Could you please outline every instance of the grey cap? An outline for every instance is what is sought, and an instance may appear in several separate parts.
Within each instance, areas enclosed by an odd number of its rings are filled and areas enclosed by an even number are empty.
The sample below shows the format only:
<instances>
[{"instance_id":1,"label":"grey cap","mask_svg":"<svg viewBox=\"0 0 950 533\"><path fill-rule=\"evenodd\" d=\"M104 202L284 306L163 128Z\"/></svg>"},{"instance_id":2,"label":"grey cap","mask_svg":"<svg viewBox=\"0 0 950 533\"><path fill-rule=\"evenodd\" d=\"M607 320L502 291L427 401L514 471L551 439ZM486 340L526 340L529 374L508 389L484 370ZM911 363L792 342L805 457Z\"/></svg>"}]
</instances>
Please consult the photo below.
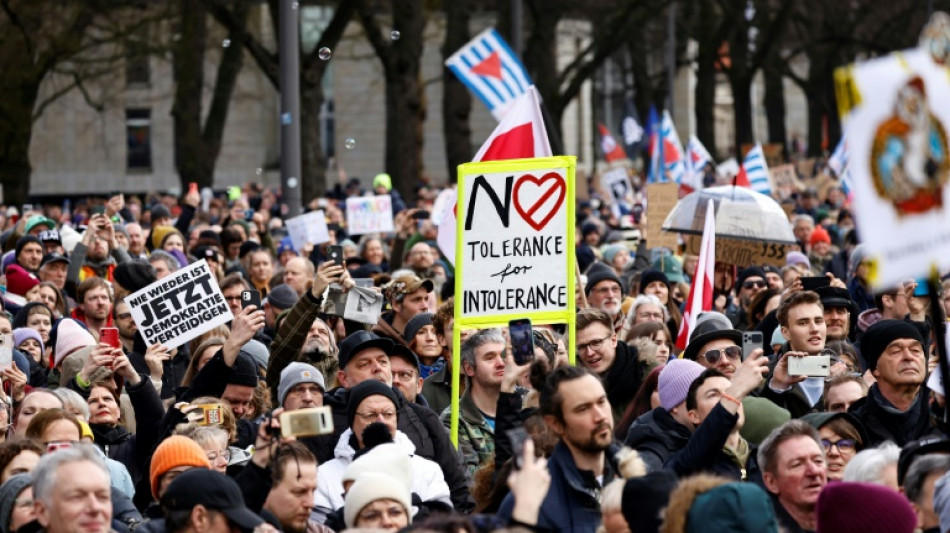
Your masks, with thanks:
<instances>
[{"instance_id":1,"label":"grey cap","mask_svg":"<svg viewBox=\"0 0 950 533\"><path fill-rule=\"evenodd\" d=\"M262 343L254 339L250 339L240 350L240 352L250 357L257 366L267 368L269 361L269 349Z\"/></svg>"},{"instance_id":2,"label":"grey cap","mask_svg":"<svg viewBox=\"0 0 950 533\"><path fill-rule=\"evenodd\" d=\"M31 476L28 474L19 474L10 477L0 488L0 533L10 533L9 525L16 498L25 489L31 485Z\"/></svg>"},{"instance_id":3,"label":"grey cap","mask_svg":"<svg viewBox=\"0 0 950 533\"><path fill-rule=\"evenodd\" d=\"M271 289L267 296L267 302L273 307L282 310L286 310L291 308L298 302L298 295L295 290L285 284L279 284Z\"/></svg>"},{"instance_id":4,"label":"grey cap","mask_svg":"<svg viewBox=\"0 0 950 533\"><path fill-rule=\"evenodd\" d=\"M312 383L317 384L323 391L327 391L322 373L313 366L305 363L297 362L292 362L282 370L278 387L278 396L279 404L282 406L288 394L292 388L299 384L306 383Z\"/></svg>"}]
</instances>

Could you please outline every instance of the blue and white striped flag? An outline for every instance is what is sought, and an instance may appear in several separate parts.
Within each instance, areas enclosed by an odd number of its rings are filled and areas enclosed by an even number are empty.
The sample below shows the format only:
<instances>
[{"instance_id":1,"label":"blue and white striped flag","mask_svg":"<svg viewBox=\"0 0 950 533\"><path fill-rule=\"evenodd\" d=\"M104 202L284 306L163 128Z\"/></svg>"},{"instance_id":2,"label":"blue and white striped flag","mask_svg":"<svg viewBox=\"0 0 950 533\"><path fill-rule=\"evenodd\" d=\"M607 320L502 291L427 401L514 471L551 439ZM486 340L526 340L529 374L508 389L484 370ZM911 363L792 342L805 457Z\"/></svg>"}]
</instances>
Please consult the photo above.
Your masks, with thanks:
<instances>
[{"instance_id":1,"label":"blue and white striped flag","mask_svg":"<svg viewBox=\"0 0 950 533\"><path fill-rule=\"evenodd\" d=\"M489 109L495 118L500 121L511 104L533 84L522 64L508 45L494 28L487 28L446 60L445 64Z\"/></svg>"},{"instance_id":2,"label":"blue and white striped flag","mask_svg":"<svg viewBox=\"0 0 950 533\"><path fill-rule=\"evenodd\" d=\"M750 184L750 188L757 192L768 195L771 194L771 185L766 160L762 149L761 144L757 143L745 156L742 167Z\"/></svg>"},{"instance_id":3,"label":"blue and white striped flag","mask_svg":"<svg viewBox=\"0 0 950 533\"><path fill-rule=\"evenodd\" d=\"M842 136L834 151L830 156L828 162L829 167L834 171L836 176L840 179L845 169L848 165L849 154L845 135Z\"/></svg>"}]
</instances>

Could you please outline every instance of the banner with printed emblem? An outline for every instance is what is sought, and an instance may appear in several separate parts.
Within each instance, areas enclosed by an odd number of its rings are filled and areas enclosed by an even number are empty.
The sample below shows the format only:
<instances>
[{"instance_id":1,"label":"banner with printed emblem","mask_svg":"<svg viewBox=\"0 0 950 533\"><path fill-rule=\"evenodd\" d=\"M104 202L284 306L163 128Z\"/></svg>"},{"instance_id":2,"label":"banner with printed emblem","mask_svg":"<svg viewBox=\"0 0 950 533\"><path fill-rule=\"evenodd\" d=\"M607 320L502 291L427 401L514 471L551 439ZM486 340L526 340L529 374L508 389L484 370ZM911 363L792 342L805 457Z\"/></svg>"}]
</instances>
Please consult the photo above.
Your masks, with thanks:
<instances>
[{"instance_id":1,"label":"banner with printed emblem","mask_svg":"<svg viewBox=\"0 0 950 533\"><path fill-rule=\"evenodd\" d=\"M355 235L371 233L388 233L394 231L393 222L392 201L390 195L380 195L378 196L364 196L347 198L346 203L347 228L349 235Z\"/></svg>"},{"instance_id":2,"label":"banner with printed emblem","mask_svg":"<svg viewBox=\"0 0 950 533\"><path fill-rule=\"evenodd\" d=\"M125 298L138 329L147 345L162 344L170 348L175 348L205 332L233 320L233 315L205 259L185 267Z\"/></svg>"},{"instance_id":3,"label":"banner with printed emblem","mask_svg":"<svg viewBox=\"0 0 950 533\"><path fill-rule=\"evenodd\" d=\"M512 318L531 318L533 323L568 323L573 337L574 304L574 199L575 157L564 156L541 158L470 163L459 166L458 184L459 198L456 257L456 300L455 317L456 329L506 326Z\"/></svg>"}]
</instances>

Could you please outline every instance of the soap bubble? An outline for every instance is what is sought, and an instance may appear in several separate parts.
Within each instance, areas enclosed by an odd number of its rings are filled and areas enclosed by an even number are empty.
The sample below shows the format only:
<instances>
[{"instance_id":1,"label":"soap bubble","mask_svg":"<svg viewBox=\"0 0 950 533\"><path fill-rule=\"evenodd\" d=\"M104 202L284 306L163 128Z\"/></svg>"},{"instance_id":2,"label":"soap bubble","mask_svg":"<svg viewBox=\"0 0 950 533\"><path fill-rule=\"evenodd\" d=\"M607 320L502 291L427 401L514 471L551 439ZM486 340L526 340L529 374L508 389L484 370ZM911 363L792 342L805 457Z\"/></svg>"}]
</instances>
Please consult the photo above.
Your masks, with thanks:
<instances>
[{"instance_id":1,"label":"soap bubble","mask_svg":"<svg viewBox=\"0 0 950 533\"><path fill-rule=\"evenodd\" d=\"M256 168L255 172L257 176L261 176L262 174L262 168L258 167L259 168Z\"/></svg>"},{"instance_id":2,"label":"soap bubble","mask_svg":"<svg viewBox=\"0 0 950 533\"><path fill-rule=\"evenodd\" d=\"M344 142L344 147L345 145L346 149L351 150L355 148L356 146L356 140L353 138L346 138Z\"/></svg>"},{"instance_id":3,"label":"soap bubble","mask_svg":"<svg viewBox=\"0 0 950 533\"><path fill-rule=\"evenodd\" d=\"M392 30L390 36L392 41L398 41L401 35L399 31L397 30Z\"/></svg>"},{"instance_id":4,"label":"soap bubble","mask_svg":"<svg viewBox=\"0 0 950 533\"><path fill-rule=\"evenodd\" d=\"M287 186L292 189L297 187L298 183L298 179L295 177L289 177L287 180Z\"/></svg>"},{"instance_id":5,"label":"soap bubble","mask_svg":"<svg viewBox=\"0 0 950 533\"><path fill-rule=\"evenodd\" d=\"M293 10L297 10L299 5L298 2L295 1L291 3L291 7Z\"/></svg>"},{"instance_id":6,"label":"soap bubble","mask_svg":"<svg viewBox=\"0 0 950 533\"><path fill-rule=\"evenodd\" d=\"M222 41L222 45L225 49L226 48L230 47L231 43L230 39L225 39Z\"/></svg>"},{"instance_id":7,"label":"soap bubble","mask_svg":"<svg viewBox=\"0 0 950 533\"><path fill-rule=\"evenodd\" d=\"M326 47L321 47L318 52L319 58L324 61L328 61L332 56L332 52L330 48Z\"/></svg>"}]
</instances>

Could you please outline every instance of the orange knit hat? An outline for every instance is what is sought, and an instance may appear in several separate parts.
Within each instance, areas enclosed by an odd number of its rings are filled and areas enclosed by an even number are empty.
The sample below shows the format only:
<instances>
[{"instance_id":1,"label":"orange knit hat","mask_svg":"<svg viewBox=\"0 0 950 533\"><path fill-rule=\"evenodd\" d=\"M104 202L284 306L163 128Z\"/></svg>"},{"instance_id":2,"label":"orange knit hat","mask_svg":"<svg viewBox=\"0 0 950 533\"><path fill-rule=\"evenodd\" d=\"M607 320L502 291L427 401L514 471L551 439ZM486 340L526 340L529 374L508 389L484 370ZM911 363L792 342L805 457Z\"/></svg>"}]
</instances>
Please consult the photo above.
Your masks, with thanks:
<instances>
[{"instance_id":1,"label":"orange knit hat","mask_svg":"<svg viewBox=\"0 0 950 533\"><path fill-rule=\"evenodd\" d=\"M182 466L187 466L211 468L211 465L204 450L194 441L184 436L174 435L161 442L152 455L150 469L150 482L152 494L155 499L159 499L158 491L160 478L171 469Z\"/></svg>"}]
</instances>

